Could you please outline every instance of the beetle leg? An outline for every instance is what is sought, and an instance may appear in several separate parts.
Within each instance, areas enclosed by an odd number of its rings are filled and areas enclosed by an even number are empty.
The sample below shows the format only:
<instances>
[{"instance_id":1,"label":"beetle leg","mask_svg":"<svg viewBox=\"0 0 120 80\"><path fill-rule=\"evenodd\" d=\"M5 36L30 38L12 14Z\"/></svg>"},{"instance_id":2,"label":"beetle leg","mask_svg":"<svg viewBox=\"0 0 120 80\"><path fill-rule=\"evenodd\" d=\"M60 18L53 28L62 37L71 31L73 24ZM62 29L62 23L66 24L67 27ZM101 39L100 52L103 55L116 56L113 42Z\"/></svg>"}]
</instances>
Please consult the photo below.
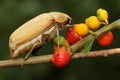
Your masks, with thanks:
<instances>
[{"instance_id":1,"label":"beetle leg","mask_svg":"<svg viewBox=\"0 0 120 80\"><path fill-rule=\"evenodd\" d=\"M57 31L58 43L58 52L59 54L60 43L60 39L59 35L60 37L59 32L59 27L60 26L56 25L57 27Z\"/></svg>"},{"instance_id":2,"label":"beetle leg","mask_svg":"<svg viewBox=\"0 0 120 80\"><path fill-rule=\"evenodd\" d=\"M49 35L50 34L44 34L43 33L42 38L39 39L39 41L41 45L42 46L40 46L36 48L32 50L34 51L31 52L33 56L36 56L36 54L41 47L43 47L42 43L43 44L44 44L48 42L50 40ZM39 45L39 44L38 43L38 45Z\"/></svg>"},{"instance_id":3,"label":"beetle leg","mask_svg":"<svg viewBox=\"0 0 120 80\"><path fill-rule=\"evenodd\" d=\"M39 42L35 44L34 44L30 51L28 53L25 57L23 62L22 65L22 69L23 67L23 66L26 60L27 60L34 49L42 43Z\"/></svg>"},{"instance_id":4,"label":"beetle leg","mask_svg":"<svg viewBox=\"0 0 120 80\"><path fill-rule=\"evenodd\" d=\"M36 43L31 49L25 57L25 62L27 60L29 56L32 52L37 46L38 45L40 44L38 43Z\"/></svg>"},{"instance_id":5,"label":"beetle leg","mask_svg":"<svg viewBox=\"0 0 120 80\"><path fill-rule=\"evenodd\" d=\"M39 41L40 41L44 44L48 42L50 40L49 35L50 34L43 34L42 36L42 40L39 39ZM36 54L39 50L40 48L44 46L40 46L40 47L38 47L34 49L33 50L31 53L33 56L37 56L37 54Z\"/></svg>"}]
</instances>

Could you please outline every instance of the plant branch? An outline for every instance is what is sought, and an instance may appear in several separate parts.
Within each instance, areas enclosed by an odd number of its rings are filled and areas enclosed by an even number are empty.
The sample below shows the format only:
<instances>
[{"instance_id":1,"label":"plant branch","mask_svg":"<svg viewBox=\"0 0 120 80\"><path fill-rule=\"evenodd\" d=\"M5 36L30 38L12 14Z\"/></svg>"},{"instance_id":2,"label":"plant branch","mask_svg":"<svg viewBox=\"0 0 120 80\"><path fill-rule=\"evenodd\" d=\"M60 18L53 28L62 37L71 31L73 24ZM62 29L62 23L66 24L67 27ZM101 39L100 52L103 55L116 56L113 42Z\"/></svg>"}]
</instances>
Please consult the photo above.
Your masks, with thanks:
<instances>
[{"instance_id":1,"label":"plant branch","mask_svg":"<svg viewBox=\"0 0 120 80\"><path fill-rule=\"evenodd\" d=\"M120 54L120 48L117 48L113 49L104 50L96 51L92 51L87 54L89 55L85 55L81 53L75 53L71 58L71 59L84 58L97 57L104 56L105 57L109 55ZM33 57L31 57L26 61L24 65L37 64L46 63L47 62L51 62L52 56L52 54L48 55L45 55ZM21 66L24 60L23 58L19 58L21 59L16 59L4 60L0 61L0 68L14 67Z\"/></svg>"},{"instance_id":2,"label":"plant branch","mask_svg":"<svg viewBox=\"0 0 120 80\"><path fill-rule=\"evenodd\" d=\"M92 34L89 35L83 39L77 42L68 48L70 48L70 49L73 53L79 50L84 47L84 46L90 39L94 37L98 37L103 34L109 31L116 29L120 29L120 19L117 20L110 24L103 27L94 33L94 35Z\"/></svg>"}]
</instances>

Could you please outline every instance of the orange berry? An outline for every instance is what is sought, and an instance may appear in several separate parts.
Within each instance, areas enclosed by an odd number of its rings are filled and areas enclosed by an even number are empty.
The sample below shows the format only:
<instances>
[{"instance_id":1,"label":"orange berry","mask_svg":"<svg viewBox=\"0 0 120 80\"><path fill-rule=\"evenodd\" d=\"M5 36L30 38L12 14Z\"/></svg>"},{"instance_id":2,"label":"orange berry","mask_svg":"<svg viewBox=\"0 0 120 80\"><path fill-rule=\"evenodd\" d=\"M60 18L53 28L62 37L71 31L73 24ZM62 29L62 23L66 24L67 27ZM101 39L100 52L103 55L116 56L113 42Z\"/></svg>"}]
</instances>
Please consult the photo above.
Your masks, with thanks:
<instances>
[{"instance_id":1,"label":"orange berry","mask_svg":"<svg viewBox=\"0 0 120 80\"><path fill-rule=\"evenodd\" d=\"M75 32L80 36L86 36L88 34L89 30L88 26L86 24L82 23L78 24L75 24L74 27Z\"/></svg>"}]
</instances>

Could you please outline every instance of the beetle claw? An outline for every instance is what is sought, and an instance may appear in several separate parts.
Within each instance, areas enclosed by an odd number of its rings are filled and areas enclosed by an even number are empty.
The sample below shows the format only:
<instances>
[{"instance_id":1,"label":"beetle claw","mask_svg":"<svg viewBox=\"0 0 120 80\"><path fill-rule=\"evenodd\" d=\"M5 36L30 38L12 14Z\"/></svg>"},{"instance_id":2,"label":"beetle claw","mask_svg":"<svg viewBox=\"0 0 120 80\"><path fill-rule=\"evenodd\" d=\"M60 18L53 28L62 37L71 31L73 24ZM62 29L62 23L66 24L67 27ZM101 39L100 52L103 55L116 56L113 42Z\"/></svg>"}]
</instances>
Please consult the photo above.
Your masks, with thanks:
<instances>
[{"instance_id":1,"label":"beetle claw","mask_svg":"<svg viewBox=\"0 0 120 80\"><path fill-rule=\"evenodd\" d=\"M24 59L24 60L21 65L21 69L24 70L24 67L23 69L25 61L29 58L28 57L27 55Z\"/></svg>"}]
</instances>

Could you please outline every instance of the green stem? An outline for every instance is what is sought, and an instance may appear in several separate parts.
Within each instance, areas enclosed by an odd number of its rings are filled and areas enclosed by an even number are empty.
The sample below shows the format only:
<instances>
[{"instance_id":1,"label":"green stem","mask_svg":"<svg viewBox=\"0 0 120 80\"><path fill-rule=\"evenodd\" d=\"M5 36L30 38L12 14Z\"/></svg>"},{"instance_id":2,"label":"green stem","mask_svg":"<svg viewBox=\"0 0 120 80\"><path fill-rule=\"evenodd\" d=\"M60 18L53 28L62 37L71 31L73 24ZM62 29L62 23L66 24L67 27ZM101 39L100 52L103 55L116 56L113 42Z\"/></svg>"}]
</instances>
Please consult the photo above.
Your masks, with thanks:
<instances>
[{"instance_id":1,"label":"green stem","mask_svg":"<svg viewBox=\"0 0 120 80\"><path fill-rule=\"evenodd\" d=\"M98 37L103 34L114 29L120 28L120 19L118 20L117 20L114 22L108 25L103 27L94 33L96 36L97 34L97 38ZM69 47L72 51L73 53L79 50L84 47L85 44L93 37L95 37L91 34L89 35L83 39L77 42Z\"/></svg>"}]
</instances>

